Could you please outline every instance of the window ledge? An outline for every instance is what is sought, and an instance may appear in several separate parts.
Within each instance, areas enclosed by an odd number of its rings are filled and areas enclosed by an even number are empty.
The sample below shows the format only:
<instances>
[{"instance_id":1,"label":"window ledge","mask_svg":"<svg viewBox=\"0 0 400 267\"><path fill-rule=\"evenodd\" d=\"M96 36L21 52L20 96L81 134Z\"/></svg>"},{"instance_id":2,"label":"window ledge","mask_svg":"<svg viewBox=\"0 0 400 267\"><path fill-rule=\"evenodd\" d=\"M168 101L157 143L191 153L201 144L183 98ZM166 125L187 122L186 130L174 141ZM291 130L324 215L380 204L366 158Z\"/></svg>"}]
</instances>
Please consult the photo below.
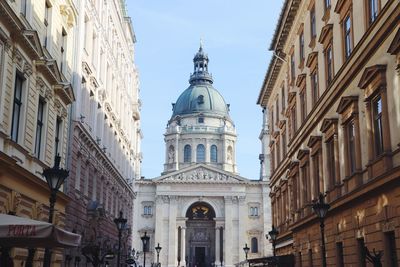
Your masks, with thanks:
<instances>
[{"instance_id":1,"label":"window ledge","mask_svg":"<svg viewBox=\"0 0 400 267\"><path fill-rule=\"evenodd\" d=\"M142 213L142 217L145 218L150 218L154 216L151 214L150 215L146 214L147 215L143 214Z\"/></svg>"}]
</instances>

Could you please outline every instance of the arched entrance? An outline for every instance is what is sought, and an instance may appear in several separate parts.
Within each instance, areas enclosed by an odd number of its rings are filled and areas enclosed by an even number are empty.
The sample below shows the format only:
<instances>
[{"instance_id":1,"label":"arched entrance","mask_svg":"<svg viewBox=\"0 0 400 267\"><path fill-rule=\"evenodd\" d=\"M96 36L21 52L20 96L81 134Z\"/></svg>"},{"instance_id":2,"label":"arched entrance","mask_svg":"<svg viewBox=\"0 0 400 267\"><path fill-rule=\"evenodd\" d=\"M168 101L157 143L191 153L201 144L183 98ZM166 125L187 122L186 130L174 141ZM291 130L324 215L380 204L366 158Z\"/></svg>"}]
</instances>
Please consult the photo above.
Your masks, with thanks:
<instances>
[{"instance_id":1,"label":"arched entrance","mask_svg":"<svg viewBox=\"0 0 400 267\"><path fill-rule=\"evenodd\" d=\"M215 212L211 205L205 202L196 202L189 207L186 213L187 222L186 223L186 238L185 242L186 250L186 262L189 267L210 267L215 261Z\"/></svg>"}]
</instances>

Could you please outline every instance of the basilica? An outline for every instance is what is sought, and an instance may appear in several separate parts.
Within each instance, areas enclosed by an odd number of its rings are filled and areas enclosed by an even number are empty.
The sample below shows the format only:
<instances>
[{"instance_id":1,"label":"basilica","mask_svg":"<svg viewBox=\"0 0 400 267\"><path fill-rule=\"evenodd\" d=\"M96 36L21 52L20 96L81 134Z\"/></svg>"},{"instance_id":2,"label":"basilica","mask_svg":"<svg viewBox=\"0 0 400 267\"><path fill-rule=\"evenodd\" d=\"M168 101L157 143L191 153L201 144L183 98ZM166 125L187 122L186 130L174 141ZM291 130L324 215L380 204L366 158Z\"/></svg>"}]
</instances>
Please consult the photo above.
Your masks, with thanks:
<instances>
[{"instance_id":1,"label":"basilica","mask_svg":"<svg viewBox=\"0 0 400 267\"><path fill-rule=\"evenodd\" d=\"M248 179L239 175L236 162L236 141L237 137L234 123L229 115L230 107L219 92L213 86L213 79L208 70L209 59L201 45L193 60L194 70L189 79L190 86L181 94L173 105L173 112L165 131L165 159L164 170L161 176L150 179L135 180L136 198L134 204L133 245L136 250L143 251L142 236L149 236L149 244L140 255L139 260L141 265L144 259L148 265L159 262L163 266L173 267L178 266L202 267L215 266L231 266L244 260L246 256L242 247L249 246L248 258L258 258L269 254L269 241L264 237L270 228L269 219L270 215L268 186L266 181ZM162 248L158 256L154 248L159 245Z\"/></svg>"}]
</instances>

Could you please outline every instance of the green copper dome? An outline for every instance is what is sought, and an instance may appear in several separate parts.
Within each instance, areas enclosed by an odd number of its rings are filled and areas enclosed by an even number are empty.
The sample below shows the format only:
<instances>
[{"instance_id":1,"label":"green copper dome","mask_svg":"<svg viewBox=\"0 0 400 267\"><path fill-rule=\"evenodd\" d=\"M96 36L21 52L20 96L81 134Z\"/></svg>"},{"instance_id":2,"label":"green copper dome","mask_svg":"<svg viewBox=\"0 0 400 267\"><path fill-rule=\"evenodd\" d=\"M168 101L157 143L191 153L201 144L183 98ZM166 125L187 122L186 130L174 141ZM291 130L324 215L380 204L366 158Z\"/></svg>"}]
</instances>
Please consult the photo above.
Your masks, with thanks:
<instances>
[{"instance_id":1,"label":"green copper dome","mask_svg":"<svg viewBox=\"0 0 400 267\"><path fill-rule=\"evenodd\" d=\"M199 49L193 60L194 64L194 73L190 77L190 85L179 97L175 104L173 104L173 113L172 117L179 115L183 115L199 113L219 115L229 117L229 107L225 102L221 94L212 86L213 80L211 76L208 72L208 56L203 51L202 45Z\"/></svg>"}]
</instances>

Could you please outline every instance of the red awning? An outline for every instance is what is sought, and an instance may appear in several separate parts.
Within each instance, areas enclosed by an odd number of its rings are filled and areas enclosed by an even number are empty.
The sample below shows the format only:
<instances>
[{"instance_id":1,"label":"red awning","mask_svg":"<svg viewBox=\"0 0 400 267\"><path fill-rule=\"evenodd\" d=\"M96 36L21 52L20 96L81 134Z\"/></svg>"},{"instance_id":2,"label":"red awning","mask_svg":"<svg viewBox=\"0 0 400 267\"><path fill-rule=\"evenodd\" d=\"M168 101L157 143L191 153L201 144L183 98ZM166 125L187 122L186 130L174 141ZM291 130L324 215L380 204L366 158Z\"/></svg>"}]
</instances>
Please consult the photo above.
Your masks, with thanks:
<instances>
[{"instance_id":1,"label":"red awning","mask_svg":"<svg viewBox=\"0 0 400 267\"><path fill-rule=\"evenodd\" d=\"M67 231L46 222L34 220L26 218L4 214L0 214L0 246L9 247L63 247L65 248L70 247L76 247L80 245L81 240L81 236Z\"/></svg>"}]
</instances>

